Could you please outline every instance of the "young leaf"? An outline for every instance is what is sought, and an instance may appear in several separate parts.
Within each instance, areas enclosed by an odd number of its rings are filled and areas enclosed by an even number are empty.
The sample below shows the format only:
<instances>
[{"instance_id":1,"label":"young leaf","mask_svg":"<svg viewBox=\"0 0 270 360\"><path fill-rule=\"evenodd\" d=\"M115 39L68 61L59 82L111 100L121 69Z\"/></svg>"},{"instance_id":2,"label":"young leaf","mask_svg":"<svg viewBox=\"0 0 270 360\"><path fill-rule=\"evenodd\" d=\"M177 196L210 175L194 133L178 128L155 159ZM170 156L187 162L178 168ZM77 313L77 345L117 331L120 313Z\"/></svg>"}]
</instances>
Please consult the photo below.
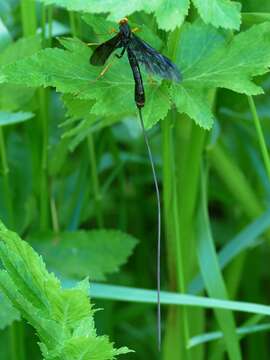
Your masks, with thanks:
<instances>
[{"instance_id":1,"label":"young leaf","mask_svg":"<svg viewBox=\"0 0 270 360\"><path fill-rule=\"evenodd\" d=\"M216 27L222 27L226 29L234 29L239 30L241 22L241 4L238 2L227 0L213 0L209 1L203 0L192 0L195 6L196 6L201 17L206 24L210 24Z\"/></svg>"},{"instance_id":2,"label":"young leaf","mask_svg":"<svg viewBox=\"0 0 270 360\"><path fill-rule=\"evenodd\" d=\"M137 240L131 236L116 230L92 230L90 231L78 231L55 234L51 233L33 235L29 240L38 251L44 258L48 267L66 277L84 278L88 275L91 280L104 280L107 274L113 273L119 271L119 267L125 263L135 247Z\"/></svg>"},{"instance_id":3,"label":"young leaf","mask_svg":"<svg viewBox=\"0 0 270 360\"><path fill-rule=\"evenodd\" d=\"M21 240L17 234L8 230L0 222L0 257L5 269L0 271L0 289L22 315L35 329L41 341L40 346L44 359L53 360L87 360L91 359L102 360L113 360L117 355L128 353L128 348L115 349L106 336L97 336L94 324L92 307L89 302L87 281L79 283L76 287L69 289L62 289L59 281L53 274L48 272L42 259L27 243Z\"/></svg>"},{"instance_id":4,"label":"young leaf","mask_svg":"<svg viewBox=\"0 0 270 360\"><path fill-rule=\"evenodd\" d=\"M213 121L213 116L206 100L206 89L213 89L219 87L223 87L241 93L252 95L263 93L263 89L257 85L252 81L252 77L266 73L270 64L270 23L265 23L254 26L245 32L238 34L231 41L217 30L210 26L196 21L195 25L186 23L183 28L181 38L181 46L178 51L177 62L182 70L183 78L183 82L172 86L172 95L179 111L186 113L192 118L201 126L205 128L210 128Z\"/></svg>"}]
</instances>

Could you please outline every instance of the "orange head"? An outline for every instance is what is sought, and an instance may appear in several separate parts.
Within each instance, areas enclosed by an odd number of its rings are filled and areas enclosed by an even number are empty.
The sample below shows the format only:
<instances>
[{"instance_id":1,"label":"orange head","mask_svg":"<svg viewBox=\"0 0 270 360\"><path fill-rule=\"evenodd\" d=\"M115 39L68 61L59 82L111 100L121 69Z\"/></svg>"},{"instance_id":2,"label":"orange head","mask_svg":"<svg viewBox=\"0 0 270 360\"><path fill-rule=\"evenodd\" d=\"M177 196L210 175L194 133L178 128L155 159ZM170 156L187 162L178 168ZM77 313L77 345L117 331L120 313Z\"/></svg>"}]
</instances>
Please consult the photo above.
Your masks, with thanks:
<instances>
[{"instance_id":1,"label":"orange head","mask_svg":"<svg viewBox=\"0 0 270 360\"><path fill-rule=\"evenodd\" d=\"M119 25L123 25L128 23L128 18L124 17L126 18L124 18L119 21Z\"/></svg>"}]
</instances>

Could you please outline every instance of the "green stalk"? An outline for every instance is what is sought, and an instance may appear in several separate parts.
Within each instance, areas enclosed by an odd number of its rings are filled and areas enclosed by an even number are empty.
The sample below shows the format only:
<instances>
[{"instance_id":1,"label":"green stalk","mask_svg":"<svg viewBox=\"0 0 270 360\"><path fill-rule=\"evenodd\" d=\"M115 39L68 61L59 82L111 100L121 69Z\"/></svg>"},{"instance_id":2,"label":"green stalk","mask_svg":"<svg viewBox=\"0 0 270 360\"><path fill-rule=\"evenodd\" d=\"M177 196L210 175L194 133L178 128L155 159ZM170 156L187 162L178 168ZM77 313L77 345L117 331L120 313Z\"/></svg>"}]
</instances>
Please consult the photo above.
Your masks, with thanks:
<instances>
[{"instance_id":1,"label":"green stalk","mask_svg":"<svg viewBox=\"0 0 270 360\"><path fill-rule=\"evenodd\" d=\"M77 31L76 21L76 17L74 12L70 11L69 14L70 25L71 29L71 34L74 36L72 37L76 37L78 36Z\"/></svg>"},{"instance_id":2,"label":"green stalk","mask_svg":"<svg viewBox=\"0 0 270 360\"><path fill-rule=\"evenodd\" d=\"M270 181L270 161L269 154L267 148L260 121L256 108L255 103L252 96L247 96L249 105L253 118L254 123L257 133L260 149L264 163L265 167L269 179Z\"/></svg>"},{"instance_id":3,"label":"green stalk","mask_svg":"<svg viewBox=\"0 0 270 360\"><path fill-rule=\"evenodd\" d=\"M54 8L53 5L49 5L48 8L48 16L47 14L48 18L48 46L51 47L52 43L52 35L53 19L53 12Z\"/></svg>"},{"instance_id":4,"label":"green stalk","mask_svg":"<svg viewBox=\"0 0 270 360\"><path fill-rule=\"evenodd\" d=\"M48 184L48 172L47 174L48 168L48 124L47 93L45 89L39 89L39 102L40 106L39 117L41 123L42 145L41 161L40 194L40 229L44 230L48 229L49 225L49 205L48 201L49 197Z\"/></svg>"},{"instance_id":5,"label":"green stalk","mask_svg":"<svg viewBox=\"0 0 270 360\"><path fill-rule=\"evenodd\" d=\"M184 116L177 114L174 109L162 124L163 141L163 181L166 233L166 238L169 270L170 284L170 288L175 290L175 288L182 292L186 292L187 284L194 272L194 268L197 261L193 238L193 226L194 210L196 202L198 190L198 182L205 132L198 127L191 120ZM196 317L193 317L194 311L189 311L185 308L179 309L170 309L167 324L164 345L164 359L169 360L180 359L198 359L202 357L201 348L191 350L187 350L186 347L191 327L197 331L201 331L202 323L202 311L196 312ZM179 42L180 32L179 29L170 36L169 47L169 54L170 58L175 59ZM175 333L179 333L179 337L175 343ZM172 125L175 127L173 131L174 135L170 134Z\"/></svg>"},{"instance_id":6,"label":"green stalk","mask_svg":"<svg viewBox=\"0 0 270 360\"><path fill-rule=\"evenodd\" d=\"M169 284L170 290L174 290L178 289L180 291L185 288L185 283L181 279L184 274L182 267L183 266L180 239L178 219L177 199L175 194L176 186L175 182L176 180L171 164L175 160L171 158L173 145L170 120L171 122L171 114L162 122L163 152L163 187L164 217L166 236L166 243ZM187 352L186 347L188 336L188 330L186 312L185 308L170 307L168 310L168 314L166 322L165 333L163 344L163 360L183 359L187 359ZM176 342L176 338L175 334L179 334ZM173 208L173 216L171 216L172 210Z\"/></svg>"},{"instance_id":7,"label":"green stalk","mask_svg":"<svg viewBox=\"0 0 270 360\"><path fill-rule=\"evenodd\" d=\"M94 144L93 138L92 134L89 134L87 138L87 142L89 151L91 168L92 181L96 210L97 222L99 227L102 228L104 225L104 221L102 211L102 197L100 191L99 181L98 176L96 162L96 158Z\"/></svg>"},{"instance_id":8,"label":"green stalk","mask_svg":"<svg viewBox=\"0 0 270 360\"><path fill-rule=\"evenodd\" d=\"M15 224L14 221L14 217L11 193L9 179L9 169L7 160L6 155L6 151L5 147L4 136L2 127L0 127L0 153L2 166L3 182L3 191L5 198L5 202L7 207L8 221L8 226L14 229ZM18 327L18 323L13 323L9 328L9 338L10 352L11 360L25 360L24 353L25 355L24 347L23 338L22 334L18 332L19 328Z\"/></svg>"},{"instance_id":9,"label":"green stalk","mask_svg":"<svg viewBox=\"0 0 270 360\"><path fill-rule=\"evenodd\" d=\"M47 14L46 7L43 3L42 5L42 12L41 21L41 25L42 33L41 31L42 39L42 44L44 44L46 39L46 18Z\"/></svg>"},{"instance_id":10,"label":"green stalk","mask_svg":"<svg viewBox=\"0 0 270 360\"><path fill-rule=\"evenodd\" d=\"M48 143L48 124L47 101L47 90L43 89L39 89L38 91L39 113L38 117L39 123L39 129L41 136L41 165L39 170L40 174L39 192L40 200L40 230L46 230L49 225L49 212L48 189L47 159ZM31 0L21 0L21 11L23 31L24 36L36 35L37 25L35 2ZM42 18L42 22L43 34L45 29L46 16L44 12Z\"/></svg>"},{"instance_id":11,"label":"green stalk","mask_svg":"<svg viewBox=\"0 0 270 360\"><path fill-rule=\"evenodd\" d=\"M37 26L36 9L36 5L34 1L32 0L21 0L21 15L22 21L23 33L24 37L32 36L36 34Z\"/></svg>"},{"instance_id":12,"label":"green stalk","mask_svg":"<svg viewBox=\"0 0 270 360\"><path fill-rule=\"evenodd\" d=\"M5 145L3 129L4 128L0 127L0 150L2 166L3 182L3 191L5 199L5 203L7 208L8 220L8 226L14 229L15 225L14 218L14 214L12 200L12 194L10 189L9 172L8 162L7 162Z\"/></svg>"},{"instance_id":13,"label":"green stalk","mask_svg":"<svg viewBox=\"0 0 270 360\"><path fill-rule=\"evenodd\" d=\"M32 36L36 34L37 26L36 7L36 3L32 0L21 0L20 4L21 8L21 20L23 32L24 37ZM13 324L10 330L11 347L12 355L12 360L24 360L26 357L26 353L24 343L24 323L18 324ZM37 151L37 154L39 154L39 146L35 147L37 148L32 149ZM31 123L28 127L29 131L30 129ZM46 147L47 150L47 144Z\"/></svg>"},{"instance_id":14,"label":"green stalk","mask_svg":"<svg viewBox=\"0 0 270 360\"><path fill-rule=\"evenodd\" d=\"M90 133L87 137L87 144L89 152L91 169L92 182L94 195L94 198L96 209L97 224L101 229L104 225L104 221L102 209L102 196L100 191L99 180L97 170L96 157L94 144L93 135ZM78 30L77 29L77 24L80 24L79 20L78 20L76 25L76 14L73 12L69 12L70 23L72 36L74 37L78 36L80 31Z\"/></svg>"},{"instance_id":15,"label":"green stalk","mask_svg":"<svg viewBox=\"0 0 270 360\"><path fill-rule=\"evenodd\" d=\"M177 289L182 292L185 292L186 283L185 279L182 248L180 238L179 220L176 178L175 167L171 165L175 160L173 154L174 145L172 136L171 127L175 120L175 110L172 110L162 124L163 152L163 189L164 211L164 217L166 233L166 244L168 260L170 289L174 290ZM163 356L164 360L183 359L188 359L189 353L186 349L189 334L186 309L173 308L169 307L163 348ZM168 49L170 58L175 59L179 43L180 35L180 28L171 33ZM175 344L175 332L181 335ZM170 215L173 208L173 216Z\"/></svg>"}]
</instances>

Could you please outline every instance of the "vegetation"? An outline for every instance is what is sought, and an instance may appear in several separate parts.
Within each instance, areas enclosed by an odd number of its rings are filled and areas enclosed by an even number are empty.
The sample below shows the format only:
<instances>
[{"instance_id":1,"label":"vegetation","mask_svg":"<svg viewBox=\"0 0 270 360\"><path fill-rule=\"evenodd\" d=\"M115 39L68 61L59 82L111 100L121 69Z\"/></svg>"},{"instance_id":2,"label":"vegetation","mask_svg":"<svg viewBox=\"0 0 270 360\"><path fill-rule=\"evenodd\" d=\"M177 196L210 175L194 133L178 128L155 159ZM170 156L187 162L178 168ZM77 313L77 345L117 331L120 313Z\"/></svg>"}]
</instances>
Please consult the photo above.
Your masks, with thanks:
<instances>
[{"instance_id":1,"label":"vegetation","mask_svg":"<svg viewBox=\"0 0 270 360\"><path fill-rule=\"evenodd\" d=\"M0 0L0 157L1 161L0 196L0 358L4 360L44 359L87 360L134 359L192 360L253 359L269 359L269 293L270 161L268 149L270 142L270 74L270 5L262 0L231 1L227 0L138 1L62 0ZM127 16L132 27L140 28L140 37L174 61L181 70L183 79L180 83L150 79L143 70L146 95L143 117L153 153L162 195L162 349L158 354L156 330L156 258L157 206L152 174L134 100L134 84L127 57L115 61L103 77L96 80L102 69L89 65L92 48L88 43L99 43L109 38L119 19Z\"/></svg>"}]
</instances>

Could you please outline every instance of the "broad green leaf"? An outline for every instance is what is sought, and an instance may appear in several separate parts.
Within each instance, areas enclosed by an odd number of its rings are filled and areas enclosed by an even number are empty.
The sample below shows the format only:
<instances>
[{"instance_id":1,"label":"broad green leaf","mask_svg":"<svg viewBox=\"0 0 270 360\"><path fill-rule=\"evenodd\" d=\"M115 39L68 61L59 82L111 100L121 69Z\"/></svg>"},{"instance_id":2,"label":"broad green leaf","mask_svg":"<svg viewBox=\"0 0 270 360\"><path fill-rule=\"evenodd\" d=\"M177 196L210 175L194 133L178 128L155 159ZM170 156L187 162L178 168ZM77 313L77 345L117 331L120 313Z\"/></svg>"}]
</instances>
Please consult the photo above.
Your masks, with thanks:
<instances>
[{"instance_id":1,"label":"broad green leaf","mask_svg":"<svg viewBox=\"0 0 270 360\"><path fill-rule=\"evenodd\" d=\"M182 31L181 38L181 44L177 56L177 63L182 70L183 78L182 83L177 84L173 84L171 92L179 111L186 113L192 118L201 126L205 128L210 128L213 121L213 116L210 108L206 100L207 88L210 89L221 87L249 95L255 95L263 93L263 89L252 81L252 77L266 73L270 64L270 23L265 23L253 26L251 29L237 35L231 39L227 38L222 33L210 26L198 22L193 24L185 24Z\"/></svg>"},{"instance_id":2,"label":"broad green leaf","mask_svg":"<svg viewBox=\"0 0 270 360\"><path fill-rule=\"evenodd\" d=\"M0 256L4 269L0 271L0 289L21 314L35 329L40 339L40 346L44 359L53 360L87 360L92 358L97 360L114 359L116 355L128 353L128 348L115 349L106 336L97 336L93 317L94 311L89 301L88 292L88 281L84 281L69 289L62 289L59 281L53 274L48 272L42 259L27 243L21 240L17 234L8 230L0 222Z\"/></svg>"},{"instance_id":3,"label":"broad green leaf","mask_svg":"<svg viewBox=\"0 0 270 360\"><path fill-rule=\"evenodd\" d=\"M206 189L206 181L204 177L202 179L200 202L197 215L197 230L196 234L197 238L197 251L200 268L207 292L210 296L227 300L228 296L226 286L219 266L214 243L211 232L210 222L208 217ZM230 312L225 312L217 309L215 312L220 328L224 334L224 339L229 357L231 359L241 359L240 349L236 333L236 329L233 314Z\"/></svg>"},{"instance_id":4,"label":"broad green leaf","mask_svg":"<svg viewBox=\"0 0 270 360\"><path fill-rule=\"evenodd\" d=\"M34 87L39 86L55 86L57 90L66 93L71 93L79 99L85 99L96 100L90 113L100 116L110 115L111 116L122 114L123 110L127 113L135 115L137 111L134 101L134 83L130 67L127 58L119 60L115 60L111 69L101 79L96 80L102 70L98 67L89 65L90 49L84 44L78 40L70 39L64 39L60 42L69 50L57 49L45 49L28 58L2 68L0 72L0 82L6 82L14 84L23 84ZM146 96L146 105L143 110L143 114L145 125L149 128L165 117L170 107L170 100L165 90L165 86L160 87L158 82L146 82L145 86Z\"/></svg>"},{"instance_id":5,"label":"broad green leaf","mask_svg":"<svg viewBox=\"0 0 270 360\"><path fill-rule=\"evenodd\" d=\"M40 36L33 36L35 37L22 38L16 42L12 43L3 50L0 54L0 67L8 65L13 63L18 60L23 59L33 54L38 51L41 47L41 40ZM15 111L21 108L24 104L28 103L32 96L33 96L34 90L25 87L24 84L18 85L6 84L2 84L0 87L0 108L4 110L11 111Z\"/></svg>"},{"instance_id":6,"label":"broad green leaf","mask_svg":"<svg viewBox=\"0 0 270 360\"><path fill-rule=\"evenodd\" d=\"M16 124L22 122L26 121L30 119L34 116L34 114L29 112L19 112L15 113L7 112L0 111L0 126Z\"/></svg>"},{"instance_id":7,"label":"broad green leaf","mask_svg":"<svg viewBox=\"0 0 270 360\"><path fill-rule=\"evenodd\" d=\"M111 0L105 0L101 1L97 0L91 0L91 2L84 0L79 1L69 0L38 0L46 5L53 4L57 6L63 7L69 10L74 11L79 11L91 13L109 13L109 20L118 21L118 20L131 14L136 11L140 11L144 10L146 12L153 12L155 8L160 4L160 0L152 0L151 2L147 2L143 0L128 1L124 0L113 1Z\"/></svg>"},{"instance_id":8,"label":"broad green leaf","mask_svg":"<svg viewBox=\"0 0 270 360\"><path fill-rule=\"evenodd\" d=\"M97 14L108 14L108 20L116 22L122 18L139 11L143 11L147 13L154 13L159 28L168 31L181 26L188 11L190 4L190 0L152 0L148 2L143 0L135 0L131 1L121 0L116 1L106 0L92 0L91 2L84 0L79 1L69 0L38 0L47 5L52 4L74 11L78 11ZM227 0L192 0L194 4L198 9L200 14L204 21L217 27L222 27L230 29L239 29L241 18L240 13L241 7L240 3Z\"/></svg>"},{"instance_id":9,"label":"broad green leaf","mask_svg":"<svg viewBox=\"0 0 270 360\"><path fill-rule=\"evenodd\" d=\"M101 14L109 13L108 20L112 21L116 23L122 18L128 16L137 11L143 11L147 13L151 13L154 12L156 17L159 28L166 30L172 30L176 27L181 25L188 11L189 5L189 0L168 0L164 1L158 0L152 0L148 2L143 0L128 1L124 0L113 1L109 0L105 0L101 1L97 0L87 1L81 1L79 2L71 0L39 0L46 4L54 4L65 8L69 10Z\"/></svg>"},{"instance_id":10,"label":"broad green leaf","mask_svg":"<svg viewBox=\"0 0 270 360\"><path fill-rule=\"evenodd\" d=\"M19 312L15 309L7 298L1 294L0 295L0 330L2 330L6 327L12 324L12 322L16 320L20 320L20 316Z\"/></svg>"},{"instance_id":11,"label":"broad green leaf","mask_svg":"<svg viewBox=\"0 0 270 360\"><path fill-rule=\"evenodd\" d=\"M184 21L184 20L188 13L189 7L189 0L167 0L161 1L159 5L156 9L155 14L159 28L163 29L167 31L173 30L177 27L180 27Z\"/></svg>"},{"instance_id":12,"label":"broad green leaf","mask_svg":"<svg viewBox=\"0 0 270 360\"><path fill-rule=\"evenodd\" d=\"M238 30L240 28L241 18L241 3L228 0L192 0L194 4L197 8L200 15L206 24L211 24L216 27L222 27L228 29L234 29Z\"/></svg>"},{"instance_id":13,"label":"broad green leaf","mask_svg":"<svg viewBox=\"0 0 270 360\"><path fill-rule=\"evenodd\" d=\"M132 253L137 241L136 239L129 235L116 230L92 230L90 231L78 231L55 234L51 233L33 235L29 240L38 251L44 258L48 267L52 270L66 277L84 278L88 275L91 280L104 280L108 274L119 271L119 267L124 264Z\"/></svg>"},{"instance_id":14,"label":"broad green leaf","mask_svg":"<svg viewBox=\"0 0 270 360\"><path fill-rule=\"evenodd\" d=\"M16 61L16 60L25 58L33 54L38 51L41 47L41 37L39 36L32 36L34 37L22 38L20 39L16 42L10 44L9 46L5 48L5 50L0 53L0 67L6 65L10 64Z\"/></svg>"}]
</instances>

